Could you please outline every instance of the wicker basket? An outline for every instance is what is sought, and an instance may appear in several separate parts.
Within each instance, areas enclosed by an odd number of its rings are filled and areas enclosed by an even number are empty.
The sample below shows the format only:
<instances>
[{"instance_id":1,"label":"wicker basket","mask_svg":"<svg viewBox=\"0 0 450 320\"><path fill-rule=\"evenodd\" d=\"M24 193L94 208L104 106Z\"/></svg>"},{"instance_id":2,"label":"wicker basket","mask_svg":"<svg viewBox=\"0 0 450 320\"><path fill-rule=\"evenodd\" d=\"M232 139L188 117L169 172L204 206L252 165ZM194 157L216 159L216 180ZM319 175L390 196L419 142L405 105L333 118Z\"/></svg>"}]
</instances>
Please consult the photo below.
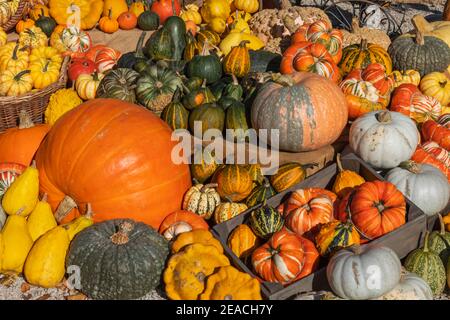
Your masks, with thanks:
<instances>
[{"instance_id":1,"label":"wicker basket","mask_svg":"<svg viewBox=\"0 0 450 320\"><path fill-rule=\"evenodd\" d=\"M70 58L66 57L63 62L60 74L58 81L43 89L38 91L33 91L18 97L0 97L0 132L2 132L9 128L17 126L20 110L24 109L31 117L34 123L43 123L43 115L48 104L51 95L58 90L66 87L67 79L67 71L69 64Z\"/></svg>"},{"instance_id":2,"label":"wicker basket","mask_svg":"<svg viewBox=\"0 0 450 320\"><path fill-rule=\"evenodd\" d=\"M26 14L29 2L29 0L21 0L19 4L18 8L14 15L3 25L1 27L7 32L14 28L16 25L23 17Z\"/></svg>"}]
</instances>

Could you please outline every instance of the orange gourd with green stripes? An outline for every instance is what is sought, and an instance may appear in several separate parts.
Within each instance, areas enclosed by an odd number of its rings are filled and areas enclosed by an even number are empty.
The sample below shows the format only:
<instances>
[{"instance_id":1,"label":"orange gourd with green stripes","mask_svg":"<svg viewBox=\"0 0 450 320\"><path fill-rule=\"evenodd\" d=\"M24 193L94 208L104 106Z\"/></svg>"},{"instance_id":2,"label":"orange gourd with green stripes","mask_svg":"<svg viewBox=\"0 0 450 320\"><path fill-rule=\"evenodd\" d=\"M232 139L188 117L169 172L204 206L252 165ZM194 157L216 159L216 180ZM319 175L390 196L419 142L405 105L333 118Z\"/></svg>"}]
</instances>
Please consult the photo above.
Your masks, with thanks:
<instances>
[{"instance_id":1,"label":"orange gourd with green stripes","mask_svg":"<svg viewBox=\"0 0 450 320\"><path fill-rule=\"evenodd\" d=\"M211 181L218 184L217 191L222 199L230 200L236 202L243 200L251 193L253 186L253 182L250 175L248 171L244 166L240 165L226 165L221 168L217 170Z\"/></svg>"},{"instance_id":2,"label":"orange gourd with green stripes","mask_svg":"<svg viewBox=\"0 0 450 320\"><path fill-rule=\"evenodd\" d=\"M232 48L230 52L225 56L223 63L224 72L227 74L234 75L237 77L243 77L249 73L250 67L250 58L249 51L246 44L250 41L244 40L237 46Z\"/></svg>"},{"instance_id":3,"label":"orange gourd with green stripes","mask_svg":"<svg viewBox=\"0 0 450 320\"><path fill-rule=\"evenodd\" d=\"M271 184L278 194L279 193L291 187L304 180L306 176L306 172L303 166L299 163L291 162L292 163L287 163L283 165L278 169L277 173L270 177L270 182Z\"/></svg>"},{"instance_id":4,"label":"orange gourd with green stripes","mask_svg":"<svg viewBox=\"0 0 450 320\"><path fill-rule=\"evenodd\" d=\"M360 237L358 232L352 223L348 222L332 221L321 226L319 233L316 235L315 240L320 255L325 256L329 255L337 250L357 244L360 244Z\"/></svg>"}]
</instances>

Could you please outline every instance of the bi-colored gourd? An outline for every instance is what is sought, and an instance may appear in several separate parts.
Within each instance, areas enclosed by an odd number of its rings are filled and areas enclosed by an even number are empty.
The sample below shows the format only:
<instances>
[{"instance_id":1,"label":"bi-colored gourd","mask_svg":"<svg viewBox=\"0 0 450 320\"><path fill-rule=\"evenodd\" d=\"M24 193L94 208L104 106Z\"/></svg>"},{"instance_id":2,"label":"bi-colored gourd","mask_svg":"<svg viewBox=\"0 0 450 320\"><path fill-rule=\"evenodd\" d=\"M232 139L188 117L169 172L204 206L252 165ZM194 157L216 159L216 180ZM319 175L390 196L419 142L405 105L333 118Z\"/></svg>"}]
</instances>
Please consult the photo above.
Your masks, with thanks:
<instances>
[{"instance_id":1,"label":"bi-colored gourd","mask_svg":"<svg viewBox=\"0 0 450 320\"><path fill-rule=\"evenodd\" d=\"M105 75L101 73L94 72L93 74L83 74L78 77L75 83L75 87L78 94L82 99L86 100L90 100L95 99L97 91L101 81Z\"/></svg>"},{"instance_id":2,"label":"bi-colored gourd","mask_svg":"<svg viewBox=\"0 0 450 320\"><path fill-rule=\"evenodd\" d=\"M418 86L421 80L420 73L415 70L411 69L412 70L407 70L403 71L399 70L394 70L390 75L394 82L394 86L395 88L401 85L402 84L412 84L416 86Z\"/></svg>"},{"instance_id":3,"label":"bi-colored gourd","mask_svg":"<svg viewBox=\"0 0 450 320\"><path fill-rule=\"evenodd\" d=\"M360 244L360 238L359 234L354 225L350 222L343 223L339 221L332 221L321 226L319 231L315 238L315 242L319 252L322 256L326 256L339 250L343 248L351 246Z\"/></svg>"},{"instance_id":4,"label":"bi-colored gourd","mask_svg":"<svg viewBox=\"0 0 450 320\"><path fill-rule=\"evenodd\" d=\"M34 163L31 167L30 165L19 177L18 176L5 193L2 199L2 207L8 215L13 215L28 216L33 210L38 202L39 186L39 173Z\"/></svg>"},{"instance_id":5,"label":"bi-colored gourd","mask_svg":"<svg viewBox=\"0 0 450 320\"><path fill-rule=\"evenodd\" d=\"M165 290L168 297L173 300L196 300L200 294L204 291L206 279L209 275L213 274L216 268L230 265L228 258L217 250L216 247L204 245L200 243L196 243L186 247L184 250L170 257L167 263L167 267L164 272L163 279L165 286Z\"/></svg>"},{"instance_id":6,"label":"bi-colored gourd","mask_svg":"<svg viewBox=\"0 0 450 320\"><path fill-rule=\"evenodd\" d=\"M135 87L140 74L131 69L125 68L117 68L117 69L109 71L101 81L96 92L96 97L101 98L109 98L120 99L128 102L135 103L136 101Z\"/></svg>"},{"instance_id":7,"label":"bi-colored gourd","mask_svg":"<svg viewBox=\"0 0 450 320\"><path fill-rule=\"evenodd\" d=\"M438 254L430 250L428 246L429 244L429 232L427 232L425 238L424 247L415 250L408 255L405 261L404 265L407 271L415 273L424 279L429 284L434 296L443 292L446 284L446 274L445 267Z\"/></svg>"},{"instance_id":8,"label":"bi-colored gourd","mask_svg":"<svg viewBox=\"0 0 450 320\"><path fill-rule=\"evenodd\" d=\"M30 74L31 70L24 70L18 67L14 67L0 72L0 96L18 96L23 95L31 91L33 87L33 80Z\"/></svg>"},{"instance_id":9,"label":"bi-colored gourd","mask_svg":"<svg viewBox=\"0 0 450 320\"><path fill-rule=\"evenodd\" d=\"M428 241L428 245L429 249L439 255L445 267L446 266L450 256L450 232L445 232L445 225L442 216L438 214L440 226L440 231L436 230L430 233Z\"/></svg>"},{"instance_id":10,"label":"bi-colored gourd","mask_svg":"<svg viewBox=\"0 0 450 320\"><path fill-rule=\"evenodd\" d=\"M35 241L41 236L58 225L53 214L51 207L47 201L47 197L45 194L42 199L37 203L34 209L28 217L27 224L28 230L33 241Z\"/></svg>"},{"instance_id":11,"label":"bi-colored gourd","mask_svg":"<svg viewBox=\"0 0 450 320\"><path fill-rule=\"evenodd\" d=\"M259 237L266 239L270 238L274 233L282 229L284 222L282 215L273 208L269 206L264 203L263 206L255 210L251 213L249 218L248 223L255 234Z\"/></svg>"},{"instance_id":12,"label":"bi-colored gourd","mask_svg":"<svg viewBox=\"0 0 450 320\"><path fill-rule=\"evenodd\" d=\"M184 248L189 245L196 243L200 243L207 246L212 246L216 248L219 253L223 254L223 248L220 242L214 237L210 231L202 229L198 229L183 233L177 236L176 240L172 243L171 250L172 254L180 252Z\"/></svg>"},{"instance_id":13,"label":"bi-colored gourd","mask_svg":"<svg viewBox=\"0 0 450 320\"><path fill-rule=\"evenodd\" d=\"M214 157L209 151L202 149L194 153L194 162L190 166L191 174L193 179L197 180L198 182L203 183L213 175L217 169L218 165Z\"/></svg>"},{"instance_id":14,"label":"bi-colored gourd","mask_svg":"<svg viewBox=\"0 0 450 320\"><path fill-rule=\"evenodd\" d=\"M229 74L234 75L237 77L243 77L249 73L250 67L250 57L249 52L246 46L249 41L243 40L237 47L233 47L229 53L225 57L223 62L222 62L225 74Z\"/></svg>"},{"instance_id":15,"label":"bi-colored gourd","mask_svg":"<svg viewBox=\"0 0 450 320\"><path fill-rule=\"evenodd\" d=\"M450 129L432 120L429 120L422 124L421 131L424 141L433 141L439 144L440 146L450 152Z\"/></svg>"},{"instance_id":16,"label":"bi-colored gourd","mask_svg":"<svg viewBox=\"0 0 450 320\"><path fill-rule=\"evenodd\" d=\"M291 163L287 163L280 166L275 174L270 177L270 183L278 194L279 193L286 190L303 181L306 177L306 172L304 166L298 163L293 162Z\"/></svg>"},{"instance_id":17,"label":"bi-colored gourd","mask_svg":"<svg viewBox=\"0 0 450 320\"><path fill-rule=\"evenodd\" d=\"M220 267L217 272L208 277L204 291L199 297L200 300L262 300L259 281L248 274L239 271L235 268L231 266L226 266L224 267Z\"/></svg>"},{"instance_id":18,"label":"bi-colored gourd","mask_svg":"<svg viewBox=\"0 0 450 320\"><path fill-rule=\"evenodd\" d=\"M428 141L418 146L416 150L410 159L419 163L424 163L429 164L440 170L447 178L447 179L450 184L450 159L448 156L448 151L440 146L436 142L432 141Z\"/></svg>"},{"instance_id":19,"label":"bi-colored gourd","mask_svg":"<svg viewBox=\"0 0 450 320\"><path fill-rule=\"evenodd\" d=\"M164 219L159 228L159 233L163 235L166 240L173 240L179 235L185 232L189 232L193 230L208 230L209 228L208 224L203 218L196 214L192 212L184 210L179 210L170 214Z\"/></svg>"},{"instance_id":20,"label":"bi-colored gourd","mask_svg":"<svg viewBox=\"0 0 450 320\"><path fill-rule=\"evenodd\" d=\"M237 203L229 201L225 201L227 202L223 202L217 206L214 212L214 221L218 224L224 222L233 218L237 216L243 212L248 209L247 205L242 203Z\"/></svg>"},{"instance_id":21,"label":"bi-colored gourd","mask_svg":"<svg viewBox=\"0 0 450 320\"><path fill-rule=\"evenodd\" d=\"M237 202L243 200L251 193L253 184L252 179L248 171L244 166L240 165L226 165L216 171L212 179L213 182L217 183L217 191L222 199L229 199L232 201Z\"/></svg>"},{"instance_id":22,"label":"bi-colored gourd","mask_svg":"<svg viewBox=\"0 0 450 320\"><path fill-rule=\"evenodd\" d=\"M264 180L262 184L254 188L251 193L246 199L246 203L248 207L252 207L267 200L276 194L276 192L272 186L267 178L264 178Z\"/></svg>"},{"instance_id":23,"label":"bi-colored gourd","mask_svg":"<svg viewBox=\"0 0 450 320\"><path fill-rule=\"evenodd\" d=\"M24 275L28 283L42 287L49 288L54 287L61 282L66 272L65 265L65 261L70 242L69 235L63 226L59 226L53 228L40 237L34 244L29 253L24 266Z\"/></svg>"},{"instance_id":24,"label":"bi-colored gourd","mask_svg":"<svg viewBox=\"0 0 450 320\"><path fill-rule=\"evenodd\" d=\"M340 153L337 156L337 161L338 173L335 179L332 190L336 194L337 194L339 198L342 198L350 192L353 188L358 186L365 182L365 179L357 173L351 170L345 170L342 165Z\"/></svg>"},{"instance_id":25,"label":"bi-colored gourd","mask_svg":"<svg viewBox=\"0 0 450 320\"><path fill-rule=\"evenodd\" d=\"M0 236L2 244L1 251L0 268L1 272L12 272L18 274L22 273L24 263L33 244L33 241L28 231L26 218L24 216L16 215L10 215L7 219Z\"/></svg>"},{"instance_id":26,"label":"bi-colored gourd","mask_svg":"<svg viewBox=\"0 0 450 320\"><path fill-rule=\"evenodd\" d=\"M197 184L188 190L184 196L183 202L182 206L183 210L187 210L193 212L206 219L210 219L213 214L215 209L220 203L220 195L216 190L217 184L208 184L204 185L200 184Z\"/></svg>"}]
</instances>

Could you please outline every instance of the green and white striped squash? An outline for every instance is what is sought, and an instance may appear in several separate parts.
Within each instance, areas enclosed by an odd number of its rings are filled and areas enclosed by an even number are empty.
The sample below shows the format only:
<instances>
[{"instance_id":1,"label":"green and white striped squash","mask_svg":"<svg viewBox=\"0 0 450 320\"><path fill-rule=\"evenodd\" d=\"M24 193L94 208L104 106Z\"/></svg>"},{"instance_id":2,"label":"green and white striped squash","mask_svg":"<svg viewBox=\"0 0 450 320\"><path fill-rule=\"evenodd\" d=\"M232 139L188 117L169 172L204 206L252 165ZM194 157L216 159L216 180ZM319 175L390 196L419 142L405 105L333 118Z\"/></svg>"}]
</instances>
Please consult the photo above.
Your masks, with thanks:
<instances>
[{"instance_id":1,"label":"green and white striped squash","mask_svg":"<svg viewBox=\"0 0 450 320\"><path fill-rule=\"evenodd\" d=\"M276 195L276 192L271 185L267 178L264 177L264 181L261 185L254 188L250 195L246 198L246 203L248 207L252 207L258 204L262 203L273 196Z\"/></svg>"},{"instance_id":2,"label":"green and white striped squash","mask_svg":"<svg viewBox=\"0 0 450 320\"><path fill-rule=\"evenodd\" d=\"M98 89L96 93L96 98L110 98L123 100L132 103L136 103L136 98L135 89L137 81L139 77L139 73L131 69L125 68L118 68L107 73L100 83Z\"/></svg>"},{"instance_id":3,"label":"green and white striped squash","mask_svg":"<svg viewBox=\"0 0 450 320\"><path fill-rule=\"evenodd\" d=\"M446 284L446 270L438 254L430 250L428 246L429 242L429 232L426 232L424 247L412 251L407 257L404 266L407 271L415 273L424 279L429 285L434 295L438 295L442 293Z\"/></svg>"},{"instance_id":4,"label":"green and white striped squash","mask_svg":"<svg viewBox=\"0 0 450 320\"><path fill-rule=\"evenodd\" d=\"M264 204L263 206L257 209L252 212L249 218L249 224L254 233L258 236L262 238L267 239L274 233L282 229L284 223L284 219L279 212L277 212L274 208Z\"/></svg>"},{"instance_id":5,"label":"green and white striped squash","mask_svg":"<svg viewBox=\"0 0 450 320\"><path fill-rule=\"evenodd\" d=\"M242 203L237 203L229 201L225 202L223 202L216 207L214 214L214 219L217 224L224 222L233 218L244 212L244 211L248 209L247 205Z\"/></svg>"},{"instance_id":6,"label":"green and white striped squash","mask_svg":"<svg viewBox=\"0 0 450 320\"><path fill-rule=\"evenodd\" d=\"M182 206L183 210L187 210L195 213L199 215L205 219L209 219L213 214L217 206L221 203L220 196L215 189L217 184L197 184L188 190L184 196L183 202Z\"/></svg>"},{"instance_id":7,"label":"green and white striped squash","mask_svg":"<svg viewBox=\"0 0 450 320\"><path fill-rule=\"evenodd\" d=\"M165 107L161 115L161 119L165 121L171 128L172 130L183 129L187 129L188 127L189 112L183 105L180 101L180 90L177 89L174 95L172 102Z\"/></svg>"}]
</instances>

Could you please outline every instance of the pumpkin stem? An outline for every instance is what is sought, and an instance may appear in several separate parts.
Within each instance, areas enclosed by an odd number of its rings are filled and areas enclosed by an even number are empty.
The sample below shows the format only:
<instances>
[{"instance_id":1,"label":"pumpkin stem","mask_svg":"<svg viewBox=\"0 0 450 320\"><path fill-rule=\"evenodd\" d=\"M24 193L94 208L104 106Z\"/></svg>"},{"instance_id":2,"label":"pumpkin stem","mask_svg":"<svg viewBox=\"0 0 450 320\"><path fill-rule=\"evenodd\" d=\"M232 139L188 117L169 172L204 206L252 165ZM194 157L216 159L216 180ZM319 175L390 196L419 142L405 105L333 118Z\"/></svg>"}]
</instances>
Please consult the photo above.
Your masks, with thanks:
<instances>
[{"instance_id":1,"label":"pumpkin stem","mask_svg":"<svg viewBox=\"0 0 450 320\"><path fill-rule=\"evenodd\" d=\"M41 11L40 9L41 12L39 16L39 18L44 17L45 16L44 11L41 7Z\"/></svg>"},{"instance_id":2,"label":"pumpkin stem","mask_svg":"<svg viewBox=\"0 0 450 320\"><path fill-rule=\"evenodd\" d=\"M208 42L209 44L208 39L205 39L201 53L201 56L204 56L209 55Z\"/></svg>"},{"instance_id":3,"label":"pumpkin stem","mask_svg":"<svg viewBox=\"0 0 450 320\"><path fill-rule=\"evenodd\" d=\"M412 173L417 174L419 174L422 170L420 169L422 169L421 165L411 160L408 160L401 163L400 163L399 167L400 167L407 170Z\"/></svg>"},{"instance_id":4,"label":"pumpkin stem","mask_svg":"<svg viewBox=\"0 0 450 320\"><path fill-rule=\"evenodd\" d=\"M55 213L55 217L58 223L62 221L67 215L72 210L77 207L76 201L69 196L67 194L62 201L60 203Z\"/></svg>"},{"instance_id":5,"label":"pumpkin stem","mask_svg":"<svg viewBox=\"0 0 450 320\"><path fill-rule=\"evenodd\" d=\"M108 17L111 21L112 19L112 7L110 7L108 13Z\"/></svg>"},{"instance_id":6,"label":"pumpkin stem","mask_svg":"<svg viewBox=\"0 0 450 320\"><path fill-rule=\"evenodd\" d=\"M31 128L35 126L29 114L23 109L21 109L19 113L19 124L18 128L20 129L24 129Z\"/></svg>"},{"instance_id":7,"label":"pumpkin stem","mask_svg":"<svg viewBox=\"0 0 450 320\"><path fill-rule=\"evenodd\" d=\"M25 75L26 74L31 73L31 70L24 70L15 75L14 80L15 81L17 82L20 81L21 77Z\"/></svg>"},{"instance_id":8,"label":"pumpkin stem","mask_svg":"<svg viewBox=\"0 0 450 320\"><path fill-rule=\"evenodd\" d=\"M206 192L204 191L208 188L214 188L218 187L218 184L216 183L210 183L205 185L201 188L200 192Z\"/></svg>"},{"instance_id":9,"label":"pumpkin stem","mask_svg":"<svg viewBox=\"0 0 450 320\"><path fill-rule=\"evenodd\" d=\"M423 45L425 44L425 40L424 38L425 34L428 30L427 26L425 24L426 22L424 18L420 19L420 17L421 16L417 15L412 18L412 22L414 26L416 33L416 43L419 45Z\"/></svg>"},{"instance_id":10,"label":"pumpkin stem","mask_svg":"<svg viewBox=\"0 0 450 320\"><path fill-rule=\"evenodd\" d=\"M49 71L48 70L48 66L49 68L50 61L48 60L42 71L45 72Z\"/></svg>"},{"instance_id":11,"label":"pumpkin stem","mask_svg":"<svg viewBox=\"0 0 450 320\"><path fill-rule=\"evenodd\" d=\"M423 250L425 253L429 251L428 246L428 241L430 232L428 231L426 231L425 236L424 245Z\"/></svg>"},{"instance_id":12,"label":"pumpkin stem","mask_svg":"<svg viewBox=\"0 0 450 320\"><path fill-rule=\"evenodd\" d=\"M12 58L13 60L17 60L18 59L17 52L19 48L19 43L17 43L13 51Z\"/></svg>"},{"instance_id":13,"label":"pumpkin stem","mask_svg":"<svg viewBox=\"0 0 450 320\"><path fill-rule=\"evenodd\" d=\"M86 206L86 211L84 215L87 218L92 219L94 215L94 212L93 212L91 203L87 203Z\"/></svg>"},{"instance_id":14,"label":"pumpkin stem","mask_svg":"<svg viewBox=\"0 0 450 320\"><path fill-rule=\"evenodd\" d=\"M272 77L272 81L284 86L293 86L294 84L294 80L288 75L281 75L280 73L276 73L271 75Z\"/></svg>"},{"instance_id":15,"label":"pumpkin stem","mask_svg":"<svg viewBox=\"0 0 450 320\"><path fill-rule=\"evenodd\" d=\"M94 81L98 81L99 79L98 73L96 70L92 75Z\"/></svg>"},{"instance_id":16,"label":"pumpkin stem","mask_svg":"<svg viewBox=\"0 0 450 320\"><path fill-rule=\"evenodd\" d=\"M354 254L355 253L356 255L360 255L362 252L361 246L359 244L355 244L350 247L350 248Z\"/></svg>"},{"instance_id":17,"label":"pumpkin stem","mask_svg":"<svg viewBox=\"0 0 450 320\"><path fill-rule=\"evenodd\" d=\"M233 85L239 85L239 83L237 77L233 74L231 74L232 79L233 81Z\"/></svg>"},{"instance_id":18,"label":"pumpkin stem","mask_svg":"<svg viewBox=\"0 0 450 320\"><path fill-rule=\"evenodd\" d=\"M360 51L364 51L367 50L368 44L368 43L367 39L363 38L362 37L360 44Z\"/></svg>"},{"instance_id":19,"label":"pumpkin stem","mask_svg":"<svg viewBox=\"0 0 450 320\"><path fill-rule=\"evenodd\" d=\"M35 169L37 168L36 164L36 160L33 160L31 164L31 167Z\"/></svg>"},{"instance_id":20,"label":"pumpkin stem","mask_svg":"<svg viewBox=\"0 0 450 320\"><path fill-rule=\"evenodd\" d=\"M225 198L226 202L231 203L233 203L233 201L227 196L223 197Z\"/></svg>"},{"instance_id":21,"label":"pumpkin stem","mask_svg":"<svg viewBox=\"0 0 450 320\"><path fill-rule=\"evenodd\" d=\"M172 9L172 14L173 16L177 16L175 8L175 5L174 0L171 1Z\"/></svg>"},{"instance_id":22,"label":"pumpkin stem","mask_svg":"<svg viewBox=\"0 0 450 320\"><path fill-rule=\"evenodd\" d=\"M339 152L337 155L337 164L339 172L343 172L344 170L342 166L341 158L341 154Z\"/></svg>"},{"instance_id":23,"label":"pumpkin stem","mask_svg":"<svg viewBox=\"0 0 450 320\"><path fill-rule=\"evenodd\" d=\"M46 193L45 192L41 199L41 202L47 202L48 200L48 194Z\"/></svg>"},{"instance_id":24,"label":"pumpkin stem","mask_svg":"<svg viewBox=\"0 0 450 320\"><path fill-rule=\"evenodd\" d=\"M440 214L438 214L439 221L440 225L440 235L444 236L446 232L445 229L445 225L443 221L442 215Z\"/></svg>"},{"instance_id":25,"label":"pumpkin stem","mask_svg":"<svg viewBox=\"0 0 450 320\"><path fill-rule=\"evenodd\" d=\"M353 17L351 25L351 31L352 33L356 33L359 32L360 28L359 23L359 19L357 17Z\"/></svg>"},{"instance_id":26,"label":"pumpkin stem","mask_svg":"<svg viewBox=\"0 0 450 320\"><path fill-rule=\"evenodd\" d=\"M137 43L135 57L145 57L143 53L143 43L146 36L146 31L143 31L141 34Z\"/></svg>"},{"instance_id":27,"label":"pumpkin stem","mask_svg":"<svg viewBox=\"0 0 450 320\"><path fill-rule=\"evenodd\" d=\"M385 209L385 207L383 203L381 202L377 202L375 205L376 209L380 212L378 213L382 213Z\"/></svg>"},{"instance_id":28,"label":"pumpkin stem","mask_svg":"<svg viewBox=\"0 0 450 320\"><path fill-rule=\"evenodd\" d=\"M378 121L382 123L390 123L392 121L392 117L389 111L385 110L376 114L376 116L375 116Z\"/></svg>"},{"instance_id":29,"label":"pumpkin stem","mask_svg":"<svg viewBox=\"0 0 450 320\"><path fill-rule=\"evenodd\" d=\"M206 88L207 79L205 79L207 78L203 79L201 87L204 88Z\"/></svg>"},{"instance_id":30,"label":"pumpkin stem","mask_svg":"<svg viewBox=\"0 0 450 320\"><path fill-rule=\"evenodd\" d=\"M263 185L266 189L267 188L271 186L269 180L270 179L266 179L268 178L264 176L263 179Z\"/></svg>"},{"instance_id":31,"label":"pumpkin stem","mask_svg":"<svg viewBox=\"0 0 450 320\"><path fill-rule=\"evenodd\" d=\"M239 47L244 48L245 48L248 43L250 43L250 41L248 40L242 40L239 45Z\"/></svg>"},{"instance_id":32,"label":"pumpkin stem","mask_svg":"<svg viewBox=\"0 0 450 320\"><path fill-rule=\"evenodd\" d=\"M129 234L134 228L134 227L133 223L126 221L122 222L119 226L119 230L114 234L110 237L111 241L115 244L117 245L121 245L125 244L129 242Z\"/></svg>"}]
</instances>

